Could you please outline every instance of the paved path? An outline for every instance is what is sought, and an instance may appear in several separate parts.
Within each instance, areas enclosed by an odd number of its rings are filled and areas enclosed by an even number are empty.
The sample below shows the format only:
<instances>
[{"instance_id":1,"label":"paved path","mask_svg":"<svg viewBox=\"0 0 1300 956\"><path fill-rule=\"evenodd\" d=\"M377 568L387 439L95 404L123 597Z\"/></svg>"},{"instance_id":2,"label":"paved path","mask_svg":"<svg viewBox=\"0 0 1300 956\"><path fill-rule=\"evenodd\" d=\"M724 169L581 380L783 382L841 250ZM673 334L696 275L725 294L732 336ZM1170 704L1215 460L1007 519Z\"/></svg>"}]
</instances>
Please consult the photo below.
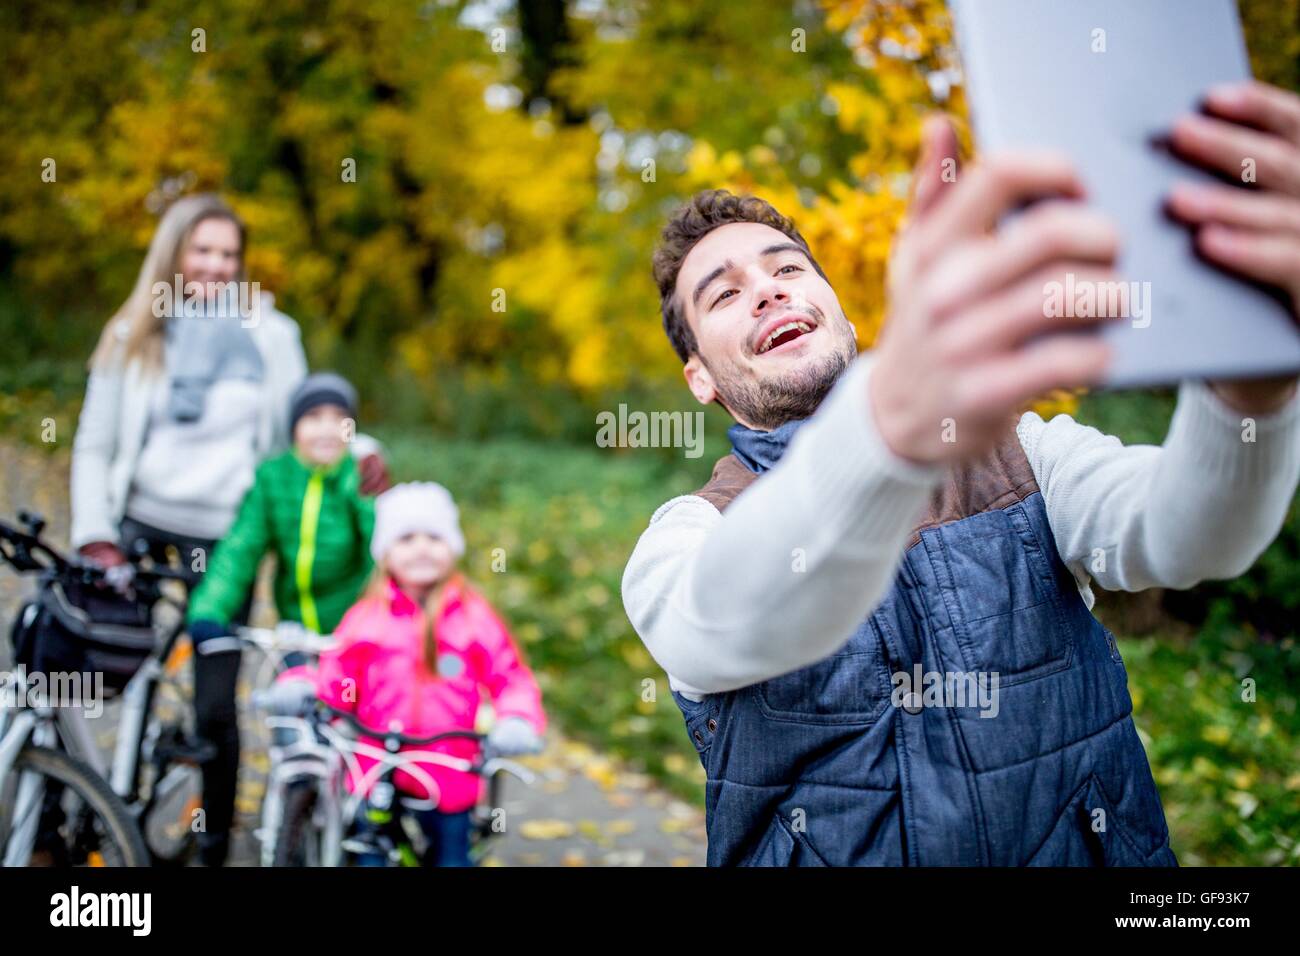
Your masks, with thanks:
<instances>
[{"instance_id":1,"label":"paved path","mask_svg":"<svg viewBox=\"0 0 1300 956\"><path fill-rule=\"evenodd\" d=\"M646 866L703 866L706 846L702 810L673 797L644 776L552 728L545 753L521 761L538 775L531 788L511 778L504 787L505 832L494 840L485 865ZM67 544L67 453L52 454L0 440L0 517L12 522L20 506L39 511L49 520L49 540L61 545ZM237 801L237 818L231 865L258 865L258 848L253 832L264 788L266 766L265 735L250 707L241 707L244 748ZM9 665L8 627L16 608L33 585L0 566L0 669ZM112 746L117 705L109 704L95 735L106 750ZM260 581L253 623L273 623L266 580ZM245 669L241 691L245 701L252 664Z\"/></svg>"}]
</instances>

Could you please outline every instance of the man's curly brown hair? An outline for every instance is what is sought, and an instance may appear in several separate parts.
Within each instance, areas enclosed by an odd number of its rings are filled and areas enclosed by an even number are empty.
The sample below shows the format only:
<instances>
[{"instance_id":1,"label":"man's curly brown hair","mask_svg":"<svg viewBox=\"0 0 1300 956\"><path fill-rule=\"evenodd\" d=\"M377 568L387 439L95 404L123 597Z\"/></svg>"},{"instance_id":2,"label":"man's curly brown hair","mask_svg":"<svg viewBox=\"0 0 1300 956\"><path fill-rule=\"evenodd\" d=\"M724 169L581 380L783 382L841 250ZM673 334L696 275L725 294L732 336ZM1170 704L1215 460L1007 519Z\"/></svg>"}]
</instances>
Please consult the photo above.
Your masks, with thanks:
<instances>
[{"instance_id":1,"label":"man's curly brown hair","mask_svg":"<svg viewBox=\"0 0 1300 956\"><path fill-rule=\"evenodd\" d=\"M664 329L674 349L685 364L698 349L697 341L674 290L682 263L692 248L707 234L720 226L740 222L749 222L767 225L784 234L803 249L813 267L825 279L825 274L812 255L807 243L789 218L763 199L750 195L736 195L724 189L700 191L676 212L662 231L659 245L653 256L653 272L660 294Z\"/></svg>"}]
</instances>

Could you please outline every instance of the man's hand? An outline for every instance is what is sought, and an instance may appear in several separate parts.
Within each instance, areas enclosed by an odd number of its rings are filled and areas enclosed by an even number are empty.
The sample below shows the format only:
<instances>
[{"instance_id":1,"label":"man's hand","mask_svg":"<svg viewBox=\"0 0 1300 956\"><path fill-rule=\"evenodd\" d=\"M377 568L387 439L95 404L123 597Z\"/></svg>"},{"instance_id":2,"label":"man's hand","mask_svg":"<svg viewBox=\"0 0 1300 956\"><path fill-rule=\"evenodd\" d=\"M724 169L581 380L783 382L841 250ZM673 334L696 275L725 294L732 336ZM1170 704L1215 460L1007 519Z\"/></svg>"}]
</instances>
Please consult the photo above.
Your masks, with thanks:
<instances>
[{"instance_id":1,"label":"man's hand","mask_svg":"<svg viewBox=\"0 0 1300 956\"><path fill-rule=\"evenodd\" d=\"M1109 347L1097 336L1055 336L1029 343L1040 332L1096 326L1098 318L1053 316L1047 305L1049 284L1073 275L1076 289L1090 282L1112 282L1119 237L1111 222L1077 202L1084 190L1068 160L1057 154L1020 152L991 158L957 174L957 142L948 121L933 117L926 122L908 224L894 245L889 278L889 312L876 352L869 397L880 434L895 453L913 462L937 464L969 455L993 442L1012 414L1032 398L1053 389L1084 386L1098 382L1109 360ZM1033 199L1067 200L1040 203L1004 229L996 228L1002 215Z\"/></svg>"},{"instance_id":2,"label":"man's hand","mask_svg":"<svg viewBox=\"0 0 1300 956\"><path fill-rule=\"evenodd\" d=\"M1254 187L1179 183L1169 197L1169 212L1195 228L1196 248L1206 259L1244 276L1281 288L1289 297L1294 315L1300 319L1300 96L1261 83L1254 82L1217 87L1208 93L1204 102L1207 115L1187 115L1174 126L1170 143L1177 154L1196 164L1248 184L1254 182ZM1211 387L1229 404L1242 412L1265 413L1278 409L1295 393L1297 380L1294 376L1255 381L1211 382Z\"/></svg>"}]
</instances>

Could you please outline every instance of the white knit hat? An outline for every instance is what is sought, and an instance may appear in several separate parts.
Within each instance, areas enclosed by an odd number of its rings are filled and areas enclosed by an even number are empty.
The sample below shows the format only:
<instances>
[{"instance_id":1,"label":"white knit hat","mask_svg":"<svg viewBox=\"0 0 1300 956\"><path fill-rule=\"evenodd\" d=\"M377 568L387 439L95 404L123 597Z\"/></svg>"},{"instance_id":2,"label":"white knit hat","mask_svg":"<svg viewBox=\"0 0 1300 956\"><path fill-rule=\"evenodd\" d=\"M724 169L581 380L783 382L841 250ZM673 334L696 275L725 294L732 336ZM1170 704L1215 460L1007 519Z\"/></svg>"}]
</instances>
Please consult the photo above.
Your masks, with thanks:
<instances>
[{"instance_id":1,"label":"white knit hat","mask_svg":"<svg viewBox=\"0 0 1300 956\"><path fill-rule=\"evenodd\" d=\"M458 558L464 554L465 545L458 521L458 510L451 495L445 487L435 482L410 482L394 486L375 499L375 522L370 544L371 555L376 562L380 562L394 542L411 533L422 532L443 539Z\"/></svg>"}]
</instances>

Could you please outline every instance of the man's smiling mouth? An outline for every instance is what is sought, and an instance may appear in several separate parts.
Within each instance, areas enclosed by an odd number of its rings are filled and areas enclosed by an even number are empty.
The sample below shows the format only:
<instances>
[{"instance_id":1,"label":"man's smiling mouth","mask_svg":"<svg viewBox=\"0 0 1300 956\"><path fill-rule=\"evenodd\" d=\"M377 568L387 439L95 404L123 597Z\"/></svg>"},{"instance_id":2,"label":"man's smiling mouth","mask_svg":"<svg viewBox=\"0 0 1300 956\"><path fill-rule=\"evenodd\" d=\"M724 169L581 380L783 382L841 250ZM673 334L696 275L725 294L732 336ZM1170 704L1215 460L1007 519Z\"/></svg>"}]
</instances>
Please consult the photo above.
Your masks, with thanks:
<instances>
[{"instance_id":1,"label":"man's smiling mouth","mask_svg":"<svg viewBox=\"0 0 1300 956\"><path fill-rule=\"evenodd\" d=\"M767 331L756 350L756 354L761 355L782 347L813 331L816 327L815 323L802 318L784 321Z\"/></svg>"}]
</instances>

